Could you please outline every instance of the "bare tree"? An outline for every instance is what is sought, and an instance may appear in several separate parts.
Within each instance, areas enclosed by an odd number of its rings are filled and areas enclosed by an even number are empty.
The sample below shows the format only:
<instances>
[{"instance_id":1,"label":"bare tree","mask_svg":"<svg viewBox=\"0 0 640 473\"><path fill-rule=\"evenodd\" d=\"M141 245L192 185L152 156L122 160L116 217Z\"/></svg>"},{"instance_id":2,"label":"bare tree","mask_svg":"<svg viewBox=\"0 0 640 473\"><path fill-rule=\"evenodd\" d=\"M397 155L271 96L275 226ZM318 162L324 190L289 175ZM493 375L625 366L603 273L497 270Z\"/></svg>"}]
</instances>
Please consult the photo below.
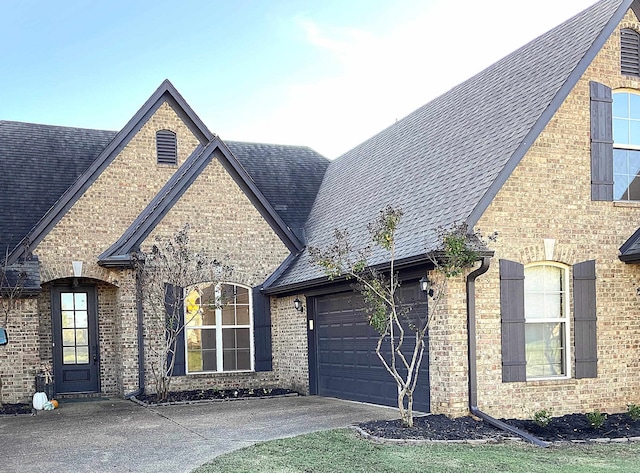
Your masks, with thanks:
<instances>
[{"instance_id":1,"label":"bare tree","mask_svg":"<svg viewBox=\"0 0 640 473\"><path fill-rule=\"evenodd\" d=\"M464 226L441 232L441 250L429 255L434 268L428 280L427 292L429 299L428 310L418 311L399 297L400 282L395 267L396 245L396 231L403 214L402 210L387 206L368 227L371 241L364 249L354 250L347 231L334 230L334 244L323 250L313 247L309 249L312 261L324 269L326 275L331 279L342 276L356 281L355 289L362 294L369 323L379 334L376 349L376 354L397 385L397 400L402 424L407 427L413 426L413 397L425 348L425 338L432 321L437 318L443 308L448 279L460 275L478 259L478 254L474 249ZM382 249L389 254L389 270L382 272L367 264L375 246ZM390 355L384 356L385 344L389 349Z\"/></svg>"},{"instance_id":2,"label":"bare tree","mask_svg":"<svg viewBox=\"0 0 640 473\"><path fill-rule=\"evenodd\" d=\"M148 253L141 252L134 255L134 265L137 271L138 296L146 317L146 336L161 338L149 340L148 346L151 354L150 365L159 402L167 399L174 371L178 338L183 336L186 325L190 322L184 311L184 289L202 282L217 284L228 276L230 268L221 262L194 251L191 247L189 233L189 227L187 224L171 238L166 239L158 238Z\"/></svg>"}]
</instances>

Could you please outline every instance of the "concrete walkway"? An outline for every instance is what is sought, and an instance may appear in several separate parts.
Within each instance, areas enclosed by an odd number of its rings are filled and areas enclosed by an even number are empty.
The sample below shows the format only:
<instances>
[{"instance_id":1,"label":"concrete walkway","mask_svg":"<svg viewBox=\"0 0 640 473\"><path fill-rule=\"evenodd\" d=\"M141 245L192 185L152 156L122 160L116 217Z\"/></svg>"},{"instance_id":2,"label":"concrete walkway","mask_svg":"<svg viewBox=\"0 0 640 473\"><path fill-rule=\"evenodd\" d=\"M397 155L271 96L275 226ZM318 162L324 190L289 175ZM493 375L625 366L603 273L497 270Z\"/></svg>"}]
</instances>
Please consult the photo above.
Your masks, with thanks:
<instances>
[{"instance_id":1,"label":"concrete walkway","mask_svg":"<svg viewBox=\"0 0 640 473\"><path fill-rule=\"evenodd\" d=\"M66 401L55 411L41 411L35 416L0 417L0 472L187 472L221 454L263 441L340 427L375 419L393 419L398 417L395 409L313 396L245 400L146 408L129 401L117 399L77 402Z\"/></svg>"}]
</instances>

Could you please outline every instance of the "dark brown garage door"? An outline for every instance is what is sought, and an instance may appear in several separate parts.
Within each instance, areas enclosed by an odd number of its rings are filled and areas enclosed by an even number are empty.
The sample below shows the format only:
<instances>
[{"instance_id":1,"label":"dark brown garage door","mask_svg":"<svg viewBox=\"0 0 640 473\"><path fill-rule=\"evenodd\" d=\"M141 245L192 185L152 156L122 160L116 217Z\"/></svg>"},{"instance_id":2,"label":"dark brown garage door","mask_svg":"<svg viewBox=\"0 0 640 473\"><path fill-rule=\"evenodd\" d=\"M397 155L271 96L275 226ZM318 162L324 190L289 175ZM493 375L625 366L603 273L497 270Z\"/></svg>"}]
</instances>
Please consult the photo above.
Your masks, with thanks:
<instances>
[{"instance_id":1,"label":"dark brown garage door","mask_svg":"<svg viewBox=\"0 0 640 473\"><path fill-rule=\"evenodd\" d=\"M355 293L350 292L318 297L315 300L315 356L312 356L311 376L315 378L311 384L319 395L392 406L397 406L397 388L395 382L382 364L375 352L378 335L376 331L369 325L362 307L362 297ZM414 394L414 410L429 412L428 346L422 362L418 380L418 385ZM413 288L403 289L404 300L416 296L411 294ZM410 352L413 347L413 339L405 340L406 351ZM414 310L426 310L426 303L415 306Z\"/></svg>"}]
</instances>

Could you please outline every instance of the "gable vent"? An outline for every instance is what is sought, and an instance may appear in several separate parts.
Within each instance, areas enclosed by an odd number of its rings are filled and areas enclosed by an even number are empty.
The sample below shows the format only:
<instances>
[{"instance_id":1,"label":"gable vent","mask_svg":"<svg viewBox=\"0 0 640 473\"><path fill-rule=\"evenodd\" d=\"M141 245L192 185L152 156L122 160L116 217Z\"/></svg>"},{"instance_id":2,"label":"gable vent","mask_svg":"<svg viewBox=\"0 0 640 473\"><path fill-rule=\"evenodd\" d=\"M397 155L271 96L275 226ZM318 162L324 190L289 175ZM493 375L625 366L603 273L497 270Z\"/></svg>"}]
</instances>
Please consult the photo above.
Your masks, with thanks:
<instances>
[{"instance_id":1,"label":"gable vent","mask_svg":"<svg viewBox=\"0 0 640 473\"><path fill-rule=\"evenodd\" d=\"M176 134L169 130L159 130L156 134L157 158L157 163L162 164L177 165L177 141Z\"/></svg>"},{"instance_id":2,"label":"gable vent","mask_svg":"<svg viewBox=\"0 0 640 473\"><path fill-rule=\"evenodd\" d=\"M621 70L622 74L636 76L640 76L640 36L636 31L626 28L621 30Z\"/></svg>"}]
</instances>

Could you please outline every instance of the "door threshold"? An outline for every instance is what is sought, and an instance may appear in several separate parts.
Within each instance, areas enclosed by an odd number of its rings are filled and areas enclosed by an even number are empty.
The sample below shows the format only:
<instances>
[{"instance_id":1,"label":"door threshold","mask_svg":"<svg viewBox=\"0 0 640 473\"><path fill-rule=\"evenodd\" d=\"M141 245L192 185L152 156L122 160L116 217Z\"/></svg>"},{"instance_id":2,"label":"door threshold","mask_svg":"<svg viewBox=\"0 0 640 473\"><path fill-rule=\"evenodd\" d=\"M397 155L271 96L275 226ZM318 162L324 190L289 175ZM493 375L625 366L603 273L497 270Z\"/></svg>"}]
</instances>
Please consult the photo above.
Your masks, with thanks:
<instances>
[{"instance_id":1,"label":"door threshold","mask_svg":"<svg viewBox=\"0 0 640 473\"><path fill-rule=\"evenodd\" d=\"M103 393L85 392L79 392L77 393L60 393L56 394L56 399L61 400L74 400L78 401L85 400L108 399Z\"/></svg>"}]
</instances>

